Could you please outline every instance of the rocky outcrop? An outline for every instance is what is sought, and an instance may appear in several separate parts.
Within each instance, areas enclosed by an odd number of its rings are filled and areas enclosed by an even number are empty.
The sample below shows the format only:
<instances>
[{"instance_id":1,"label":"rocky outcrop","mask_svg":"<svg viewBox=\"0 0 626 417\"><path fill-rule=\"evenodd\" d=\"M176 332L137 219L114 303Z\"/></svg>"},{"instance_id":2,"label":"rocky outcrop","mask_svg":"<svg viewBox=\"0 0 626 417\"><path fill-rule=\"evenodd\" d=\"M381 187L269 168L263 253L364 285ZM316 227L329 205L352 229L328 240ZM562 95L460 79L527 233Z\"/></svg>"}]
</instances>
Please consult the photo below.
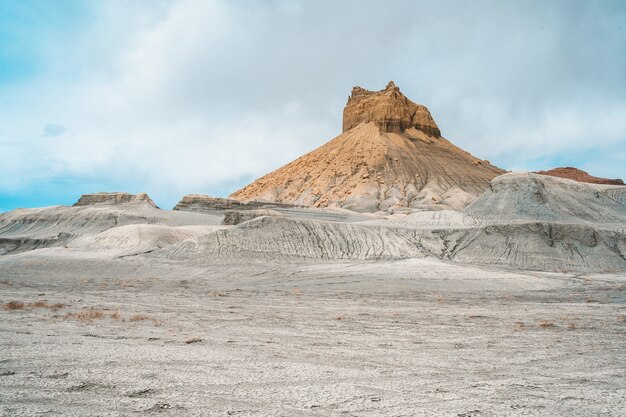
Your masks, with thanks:
<instances>
[{"instance_id":1,"label":"rocky outcrop","mask_svg":"<svg viewBox=\"0 0 626 417\"><path fill-rule=\"evenodd\" d=\"M146 203L154 207L158 207L146 193L140 193L136 195L123 192L98 192L100 193L87 194L83 194L74 205L75 206L106 205L112 205L130 203Z\"/></svg>"},{"instance_id":2,"label":"rocky outcrop","mask_svg":"<svg viewBox=\"0 0 626 417\"><path fill-rule=\"evenodd\" d=\"M271 203L256 201L243 202L233 199L214 197L206 195L196 194L190 194L184 196L176 205L173 210L198 212L203 213L208 213L223 212L229 210L254 210L266 207L291 207L295 206L291 204Z\"/></svg>"},{"instance_id":3,"label":"rocky outcrop","mask_svg":"<svg viewBox=\"0 0 626 417\"><path fill-rule=\"evenodd\" d=\"M267 209L258 209L254 210L229 210L225 211L224 216L223 225L235 225L260 217L268 216L279 217L284 216L283 214L275 210Z\"/></svg>"},{"instance_id":4,"label":"rocky outcrop","mask_svg":"<svg viewBox=\"0 0 626 417\"><path fill-rule=\"evenodd\" d=\"M227 199L198 194L190 194L184 196L176 205L172 210L203 212L220 211L238 209L243 207L247 204L231 199Z\"/></svg>"},{"instance_id":5,"label":"rocky outcrop","mask_svg":"<svg viewBox=\"0 0 626 417\"><path fill-rule=\"evenodd\" d=\"M427 134L428 136L437 137L441 136L440 130L426 107L413 102L403 95L393 81L390 81L384 90L378 91L370 91L358 86L354 87L343 112L343 131L345 132L362 123L368 123L372 122L384 132L397 133L399 134L412 127Z\"/></svg>"},{"instance_id":6,"label":"rocky outcrop","mask_svg":"<svg viewBox=\"0 0 626 417\"><path fill-rule=\"evenodd\" d=\"M231 198L244 202L253 200L325 207L339 207L361 212L393 212L404 209L448 209L461 210L487 189L490 181L504 171L460 149L441 136L438 128L427 109L412 102L402 95L394 84L390 83L383 91L373 93L356 86L344 112L344 132L326 144L269 174L232 194Z\"/></svg>"},{"instance_id":7,"label":"rocky outcrop","mask_svg":"<svg viewBox=\"0 0 626 417\"><path fill-rule=\"evenodd\" d=\"M569 179L580 182L597 184L618 185L625 185L623 179L609 179L593 176L582 170L572 167L560 167L545 171L537 171L536 174L546 175Z\"/></svg>"},{"instance_id":8,"label":"rocky outcrop","mask_svg":"<svg viewBox=\"0 0 626 417\"><path fill-rule=\"evenodd\" d=\"M507 224L533 222L553 222L591 225L608 224L626 225L626 187L606 185L587 184L561 178L530 173L508 173L495 178L491 183L490 189L464 210L465 214L486 223Z\"/></svg>"}]
</instances>

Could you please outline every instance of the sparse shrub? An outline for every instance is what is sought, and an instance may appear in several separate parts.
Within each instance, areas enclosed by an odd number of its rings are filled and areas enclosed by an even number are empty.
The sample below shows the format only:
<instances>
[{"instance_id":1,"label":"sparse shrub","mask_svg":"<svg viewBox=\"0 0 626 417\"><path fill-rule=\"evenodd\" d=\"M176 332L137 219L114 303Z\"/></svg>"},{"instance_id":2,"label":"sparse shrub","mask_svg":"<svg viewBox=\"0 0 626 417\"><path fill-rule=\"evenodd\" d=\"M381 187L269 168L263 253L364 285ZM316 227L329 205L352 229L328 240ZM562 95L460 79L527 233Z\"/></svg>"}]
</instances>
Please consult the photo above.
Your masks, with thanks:
<instances>
[{"instance_id":1,"label":"sparse shrub","mask_svg":"<svg viewBox=\"0 0 626 417\"><path fill-rule=\"evenodd\" d=\"M21 302L17 301L11 301L3 305L3 308L6 310L21 310L25 308L25 304Z\"/></svg>"},{"instance_id":2,"label":"sparse shrub","mask_svg":"<svg viewBox=\"0 0 626 417\"><path fill-rule=\"evenodd\" d=\"M184 343L189 344L201 342L202 340L201 338L197 337L193 336L195 337L191 337L184 340Z\"/></svg>"},{"instance_id":3,"label":"sparse shrub","mask_svg":"<svg viewBox=\"0 0 626 417\"><path fill-rule=\"evenodd\" d=\"M150 319L147 316L143 315L134 315L129 318L130 323L131 322L142 321Z\"/></svg>"},{"instance_id":4,"label":"sparse shrub","mask_svg":"<svg viewBox=\"0 0 626 417\"><path fill-rule=\"evenodd\" d=\"M47 308L48 306L48 304L46 302L42 301L37 301L35 302L30 304L31 307L40 308Z\"/></svg>"},{"instance_id":5,"label":"sparse shrub","mask_svg":"<svg viewBox=\"0 0 626 417\"><path fill-rule=\"evenodd\" d=\"M540 320L538 324L538 325L543 328L547 328L554 327L555 326L553 322L548 320Z\"/></svg>"},{"instance_id":6,"label":"sparse shrub","mask_svg":"<svg viewBox=\"0 0 626 417\"><path fill-rule=\"evenodd\" d=\"M91 309L92 310L87 310L82 312L76 313L69 313L65 316L69 318L73 318L85 321L101 319L106 315L101 311L99 310L95 310Z\"/></svg>"},{"instance_id":7,"label":"sparse shrub","mask_svg":"<svg viewBox=\"0 0 626 417\"><path fill-rule=\"evenodd\" d=\"M44 301L35 301L37 302L30 303L29 306L33 308L47 308L51 310L56 311L66 306L62 303L59 303L49 304Z\"/></svg>"}]
</instances>

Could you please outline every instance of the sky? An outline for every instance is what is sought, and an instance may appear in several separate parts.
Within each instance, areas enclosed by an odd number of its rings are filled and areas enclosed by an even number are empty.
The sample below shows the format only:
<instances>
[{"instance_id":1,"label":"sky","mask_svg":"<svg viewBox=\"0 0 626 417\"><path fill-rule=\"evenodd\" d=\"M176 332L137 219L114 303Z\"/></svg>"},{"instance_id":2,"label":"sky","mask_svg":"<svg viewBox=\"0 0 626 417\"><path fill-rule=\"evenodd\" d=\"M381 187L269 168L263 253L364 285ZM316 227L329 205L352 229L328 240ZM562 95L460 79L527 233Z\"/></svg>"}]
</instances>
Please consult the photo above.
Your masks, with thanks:
<instances>
[{"instance_id":1,"label":"sky","mask_svg":"<svg viewBox=\"0 0 626 417\"><path fill-rule=\"evenodd\" d=\"M199 193L222 197L341 134L341 114L353 85L379 91L392 79L411 100L428 106L444 137L473 154L507 170L524 171L572 165L604 178L626 178L626 1L532 0L417 1L157 0L37 0L0 0L0 210L74 203L82 193L105 191L147 192L161 208L171 208L184 194Z\"/></svg>"}]
</instances>

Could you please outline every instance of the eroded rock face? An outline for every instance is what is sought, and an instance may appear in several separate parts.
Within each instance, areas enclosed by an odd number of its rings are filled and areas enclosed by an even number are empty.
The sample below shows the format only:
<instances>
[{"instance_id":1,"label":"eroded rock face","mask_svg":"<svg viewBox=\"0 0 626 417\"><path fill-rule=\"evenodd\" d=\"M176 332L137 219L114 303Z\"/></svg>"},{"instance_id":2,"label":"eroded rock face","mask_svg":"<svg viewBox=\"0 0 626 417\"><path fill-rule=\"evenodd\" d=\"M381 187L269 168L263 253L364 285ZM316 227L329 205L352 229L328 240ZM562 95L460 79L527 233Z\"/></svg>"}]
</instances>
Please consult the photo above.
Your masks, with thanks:
<instances>
[{"instance_id":1,"label":"eroded rock face","mask_svg":"<svg viewBox=\"0 0 626 417\"><path fill-rule=\"evenodd\" d=\"M129 203L146 203L154 207L158 207L146 193L140 193L135 195L123 192L98 192L100 193L87 194L83 194L74 205L75 206L104 205L111 205Z\"/></svg>"},{"instance_id":2,"label":"eroded rock face","mask_svg":"<svg viewBox=\"0 0 626 417\"><path fill-rule=\"evenodd\" d=\"M244 222L260 217L268 216L277 217L283 217L284 215L276 210L266 209L256 209L252 210L229 210L225 211L224 216L223 225L237 225Z\"/></svg>"},{"instance_id":3,"label":"eroded rock face","mask_svg":"<svg viewBox=\"0 0 626 417\"><path fill-rule=\"evenodd\" d=\"M176 205L173 210L202 212L230 210L235 209L239 209L245 206L245 204L236 200L231 199L227 199L198 194L190 194L184 196Z\"/></svg>"},{"instance_id":4,"label":"eroded rock face","mask_svg":"<svg viewBox=\"0 0 626 417\"><path fill-rule=\"evenodd\" d=\"M574 180L579 182L599 184L616 185L625 185L623 179L609 179L593 176L582 170L572 167L559 167L546 171L537 171L536 174L546 175L569 179Z\"/></svg>"},{"instance_id":5,"label":"eroded rock face","mask_svg":"<svg viewBox=\"0 0 626 417\"><path fill-rule=\"evenodd\" d=\"M437 137L441 136L440 130L426 107L413 102L403 95L391 80L386 88L380 91L370 91L358 86L354 87L343 112L343 131L345 132L362 123L374 122L383 132L400 133L411 127L415 128L425 133L429 136Z\"/></svg>"},{"instance_id":6,"label":"eroded rock face","mask_svg":"<svg viewBox=\"0 0 626 417\"><path fill-rule=\"evenodd\" d=\"M233 199L215 197L199 194L190 194L183 197L176 205L173 209L174 210L211 213L214 212L222 212L230 210L235 210L239 211L246 210L254 210L269 206L284 207L291 207L291 204L271 203L256 201L243 202Z\"/></svg>"},{"instance_id":7,"label":"eroded rock face","mask_svg":"<svg viewBox=\"0 0 626 417\"><path fill-rule=\"evenodd\" d=\"M360 212L394 212L401 210L462 209L488 188L491 180L504 172L487 161L475 157L440 136L439 130L427 109L408 100L391 82L384 90L375 93L356 86L344 111L344 132L319 148L270 173L232 194L231 198L244 202L253 200L277 203L286 203L319 207L338 207Z\"/></svg>"}]
</instances>

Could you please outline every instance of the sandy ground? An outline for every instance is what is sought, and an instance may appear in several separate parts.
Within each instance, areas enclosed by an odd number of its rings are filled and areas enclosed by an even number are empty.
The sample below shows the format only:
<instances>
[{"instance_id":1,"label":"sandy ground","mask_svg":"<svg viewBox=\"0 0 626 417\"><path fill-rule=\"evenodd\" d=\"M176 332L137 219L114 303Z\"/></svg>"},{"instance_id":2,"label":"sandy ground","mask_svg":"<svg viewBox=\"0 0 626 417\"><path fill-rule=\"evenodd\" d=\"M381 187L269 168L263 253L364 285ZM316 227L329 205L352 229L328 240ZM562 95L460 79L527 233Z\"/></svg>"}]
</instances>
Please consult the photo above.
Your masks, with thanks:
<instances>
[{"instance_id":1,"label":"sandy ground","mask_svg":"<svg viewBox=\"0 0 626 417\"><path fill-rule=\"evenodd\" d=\"M34 253L0 258L0 302L22 301L24 309L0 310L0 415L124 416L129 415L272 416L626 416L626 274L580 275L517 272L449 264L430 259L388 262L222 263L190 268L175 263L155 264L125 258L107 262L84 258L59 260Z\"/></svg>"}]
</instances>

